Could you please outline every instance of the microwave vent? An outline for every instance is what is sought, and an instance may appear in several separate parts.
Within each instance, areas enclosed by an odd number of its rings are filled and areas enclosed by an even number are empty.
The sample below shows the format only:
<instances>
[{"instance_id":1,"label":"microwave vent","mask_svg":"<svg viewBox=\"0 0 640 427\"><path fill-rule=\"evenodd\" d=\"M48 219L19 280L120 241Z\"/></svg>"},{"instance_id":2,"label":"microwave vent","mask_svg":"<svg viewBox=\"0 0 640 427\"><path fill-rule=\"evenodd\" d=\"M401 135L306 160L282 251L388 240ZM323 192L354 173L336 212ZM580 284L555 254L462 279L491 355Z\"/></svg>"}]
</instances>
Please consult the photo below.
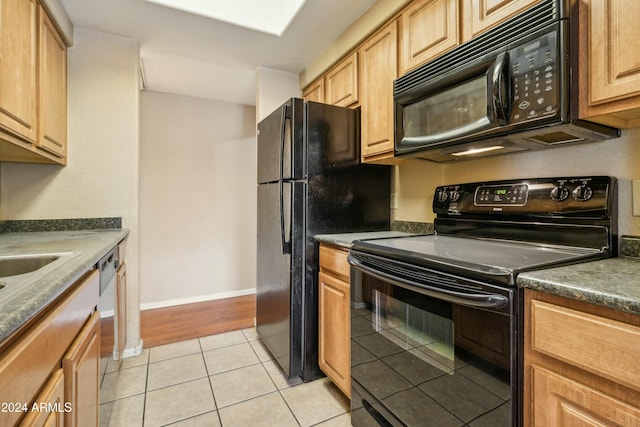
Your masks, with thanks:
<instances>
[{"instance_id":1,"label":"microwave vent","mask_svg":"<svg viewBox=\"0 0 640 427\"><path fill-rule=\"evenodd\" d=\"M559 132L554 132L537 135L530 137L534 141L549 145L553 145L567 143L584 141L585 138L564 132L558 131Z\"/></svg>"},{"instance_id":2,"label":"microwave vent","mask_svg":"<svg viewBox=\"0 0 640 427\"><path fill-rule=\"evenodd\" d=\"M453 64L464 64L477 60L487 53L503 47L509 44L520 40L523 34L529 34L547 26L552 22L566 18L568 14L561 0L543 0L535 6L516 16L487 32L470 40L454 49L408 73L394 81L394 97L397 101L401 97L411 98L413 91L426 84L429 80L450 72L454 72Z\"/></svg>"}]
</instances>

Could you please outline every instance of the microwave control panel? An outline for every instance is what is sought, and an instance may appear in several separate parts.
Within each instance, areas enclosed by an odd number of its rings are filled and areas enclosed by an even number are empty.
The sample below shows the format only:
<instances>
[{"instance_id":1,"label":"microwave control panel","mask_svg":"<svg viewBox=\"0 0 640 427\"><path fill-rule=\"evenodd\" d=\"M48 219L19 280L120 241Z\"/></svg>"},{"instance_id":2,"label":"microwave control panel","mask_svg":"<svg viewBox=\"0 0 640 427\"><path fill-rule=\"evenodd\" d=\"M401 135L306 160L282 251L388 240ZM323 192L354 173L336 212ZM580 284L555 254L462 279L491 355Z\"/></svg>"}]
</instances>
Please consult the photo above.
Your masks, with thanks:
<instances>
[{"instance_id":1,"label":"microwave control panel","mask_svg":"<svg viewBox=\"0 0 640 427\"><path fill-rule=\"evenodd\" d=\"M519 123L555 115L560 111L560 87L558 53L558 35L555 30L540 37L513 48L509 50L513 103L511 110L510 123Z\"/></svg>"}]
</instances>

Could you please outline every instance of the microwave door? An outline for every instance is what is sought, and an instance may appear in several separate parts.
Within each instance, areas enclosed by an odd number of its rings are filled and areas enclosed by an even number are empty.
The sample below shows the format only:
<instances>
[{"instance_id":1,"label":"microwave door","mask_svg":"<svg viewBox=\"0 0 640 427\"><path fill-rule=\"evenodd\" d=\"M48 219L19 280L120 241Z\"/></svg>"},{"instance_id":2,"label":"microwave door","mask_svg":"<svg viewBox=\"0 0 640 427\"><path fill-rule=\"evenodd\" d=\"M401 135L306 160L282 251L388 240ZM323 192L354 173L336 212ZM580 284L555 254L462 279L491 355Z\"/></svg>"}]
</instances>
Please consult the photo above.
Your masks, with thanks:
<instances>
[{"instance_id":1,"label":"microwave door","mask_svg":"<svg viewBox=\"0 0 640 427\"><path fill-rule=\"evenodd\" d=\"M475 71L473 75L466 74L466 79L451 86L449 79L446 89L425 96L413 103L401 106L398 111L402 119L402 134L398 148L400 152L418 147L435 147L441 144L463 139L506 124L509 116L509 94L508 61L506 53L502 52L492 61L481 64L469 65L469 69ZM479 65L484 73L478 73ZM464 71L455 74L465 76ZM441 81L438 86L446 86Z\"/></svg>"}]
</instances>

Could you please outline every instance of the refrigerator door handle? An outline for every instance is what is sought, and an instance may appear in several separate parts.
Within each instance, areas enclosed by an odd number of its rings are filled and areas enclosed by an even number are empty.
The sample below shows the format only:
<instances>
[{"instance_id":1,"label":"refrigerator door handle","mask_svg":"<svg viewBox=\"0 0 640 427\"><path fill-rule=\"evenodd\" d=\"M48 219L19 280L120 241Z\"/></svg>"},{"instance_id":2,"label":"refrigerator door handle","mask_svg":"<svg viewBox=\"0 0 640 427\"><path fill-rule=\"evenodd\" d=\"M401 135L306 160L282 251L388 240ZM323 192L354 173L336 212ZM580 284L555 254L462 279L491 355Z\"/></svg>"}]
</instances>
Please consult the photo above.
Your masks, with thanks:
<instances>
[{"instance_id":1,"label":"refrigerator door handle","mask_svg":"<svg viewBox=\"0 0 640 427\"><path fill-rule=\"evenodd\" d=\"M289 236L289 241L286 240L285 231L284 205L284 183L282 179L279 182L279 188L280 210L280 219L282 250L282 254L291 254L291 236Z\"/></svg>"},{"instance_id":2,"label":"refrigerator door handle","mask_svg":"<svg viewBox=\"0 0 640 427\"><path fill-rule=\"evenodd\" d=\"M282 253L285 254L291 254L291 236L289 236L289 241L286 240L285 231L284 204L284 184L283 180L284 166L284 158L286 139L286 131L287 121L291 119L288 105L282 105L282 116L281 139L280 162L279 196L280 202L280 223L281 231Z\"/></svg>"}]
</instances>

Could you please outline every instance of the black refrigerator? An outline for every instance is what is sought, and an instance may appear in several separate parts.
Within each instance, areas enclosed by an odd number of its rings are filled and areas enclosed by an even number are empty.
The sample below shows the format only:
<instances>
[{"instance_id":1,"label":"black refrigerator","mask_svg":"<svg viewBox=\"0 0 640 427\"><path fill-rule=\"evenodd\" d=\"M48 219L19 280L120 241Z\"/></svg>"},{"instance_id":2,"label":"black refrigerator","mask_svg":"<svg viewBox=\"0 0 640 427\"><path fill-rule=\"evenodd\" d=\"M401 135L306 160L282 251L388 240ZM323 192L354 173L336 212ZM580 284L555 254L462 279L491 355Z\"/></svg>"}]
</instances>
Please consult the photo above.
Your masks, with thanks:
<instances>
[{"instance_id":1,"label":"black refrigerator","mask_svg":"<svg viewBox=\"0 0 640 427\"><path fill-rule=\"evenodd\" d=\"M305 381L310 381L322 375L318 367L318 245L314 238L315 234L387 230L390 226L390 206L391 166L360 164L360 134L359 111L292 98L258 124L257 151L257 295L256 326L259 337L291 380L298 377Z\"/></svg>"}]
</instances>

